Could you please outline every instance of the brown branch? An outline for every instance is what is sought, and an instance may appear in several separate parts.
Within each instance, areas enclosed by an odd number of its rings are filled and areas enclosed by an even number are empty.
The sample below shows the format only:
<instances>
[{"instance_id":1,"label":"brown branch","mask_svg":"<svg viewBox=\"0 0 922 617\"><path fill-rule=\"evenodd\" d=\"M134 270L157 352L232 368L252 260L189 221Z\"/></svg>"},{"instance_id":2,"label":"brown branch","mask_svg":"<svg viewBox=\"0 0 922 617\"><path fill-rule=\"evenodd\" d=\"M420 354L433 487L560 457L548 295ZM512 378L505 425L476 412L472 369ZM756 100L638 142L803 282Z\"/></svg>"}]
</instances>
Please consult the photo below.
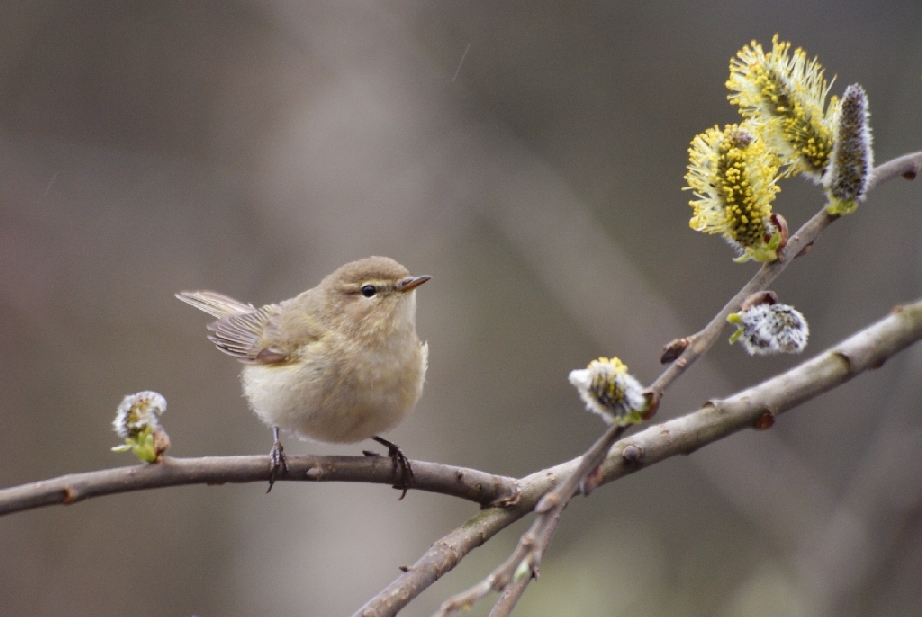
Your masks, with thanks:
<instances>
[{"instance_id":1,"label":"brown branch","mask_svg":"<svg viewBox=\"0 0 922 617\"><path fill-rule=\"evenodd\" d=\"M830 215L824 207L809 220L792 236L776 261L764 264L748 283L732 298L723 307L702 330L688 337L689 343L687 348L651 385L648 390L657 402L669 386L691 366L717 341L726 325L726 317L739 309L743 301L753 294L765 290L804 249L815 241L821 232L840 216Z\"/></svg>"},{"instance_id":2,"label":"brown branch","mask_svg":"<svg viewBox=\"0 0 922 617\"><path fill-rule=\"evenodd\" d=\"M615 444L600 468L597 482L605 484L677 455L689 454L700 448L746 428L767 427L776 416L837 386L868 370L882 366L887 359L922 338L922 298L914 303L898 307L888 316L817 356L780 375L725 399L711 401L698 410L681 417L648 428ZM355 613L355 617L387 617L395 615L415 597L458 563L463 556L527 513L545 493L576 471L582 461L580 457L568 462L530 475L519 481L520 498L509 507L488 509L438 542L409 569Z\"/></svg>"},{"instance_id":3,"label":"brown branch","mask_svg":"<svg viewBox=\"0 0 922 617\"><path fill-rule=\"evenodd\" d=\"M843 383L868 370L878 368L889 358L922 338L922 298L911 304L896 307L890 315L819 355L784 373L725 399L710 401L697 411L649 428L621 441L602 466L601 483L610 482L677 454L690 454L699 448L745 428L769 427L773 418Z\"/></svg>"},{"instance_id":4,"label":"brown branch","mask_svg":"<svg viewBox=\"0 0 922 617\"><path fill-rule=\"evenodd\" d=\"M502 591L509 588L510 584L520 584L522 575L531 579L533 570L529 568L524 574L519 566L533 549L535 540L534 536L530 530L521 536L516 548L508 558L487 577L469 589L445 601L435 615L439 617L446 617L460 611L465 611L471 608L474 604L494 591Z\"/></svg>"},{"instance_id":5,"label":"brown branch","mask_svg":"<svg viewBox=\"0 0 922 617\"><path fill-rule=\"evenodd\" d=\"M545 551L552 540L563 511L578 486L583 486L587 479L601 463L611 447L625 431L620 427L611 427L585 454L579 467L560 485L547 494L536 507L540 515L528 531L521 538L513 557L522 554L514 563L505 562L495 569L486 580L489 584L482 583L446 601L438 615L449 615L462 608L468 608L491 591L505 590L513 573L523 561L536 575ZM743 302L755 293L766 290L771 283L798 256L839 216L829 214L824 207L809 220L790 238L776 261L764 264L756 274L711 320L701 331L687 338L688 346L653 383L647 390L651 399L654 414L664 391L717 341L726 324L727 317L739 309ZM503 595L493 610L497 615L507 614L513 608L529 582L531 577L515 582L515 589ZM906 173L907 166L919 164L913 154L899 159L899 164L886 164L887 170L879 175L881 180Z\"/></svg>"},{"instance_id":6,"label":"brown branch","mask_svg":"<svg viewBox=\"0 0 922 617\"><path fill-rule=\"evenodd\" d=\"M515 607L518 601L522 596L529 582L528 578L522 580L516 581L506 587L501 594L499 599L487 617L507 617Z\"/></svg>"},{"instance_id":7,"label":"brown branch","mask_svg":"<svg viewBox=\"0 0 922 617\"><path fill-rule=\"evenodd\" d=\"M352 617L377 617L394 616L413 599L451 570L470 552L483 544L506 527L526 515L531 509L526 507L514 507L510 508L492 508L485 510L433 544L425 554L389 585L360 608ZM536 497L531 505L537 502ZM524 501L523 506L529 505Z\"/></svg>"},{"instance_id":8,"label":"brown branch","mask_svg":"<svg viewBox=\"0 0 922 617\"><path fill-rule=\"evenodd\" d=\"M824 207L788 239L777 260L764 264L756 274L717 314L701 331L687 338L688 346L647 390L652 406L651 415L655 412L666 389L715 343L723 330L728 316L739 309L743 302L753 294L764 291L794 259L806 253L825 228L840 217L829 213ZM606 432L584 456L581 464L563 484L546 495L537 506L539 517L521 538L514 557L526 547L524 558L510 566L508 561L497 568L488 578L491 590L505 590L514 571L524 563L536 577L544 552L551 542L563 511L577 486L583 486L610 447L623 432L613 427ZM901 176L907 179L914 179L922 166L922 153L911 153L888 162L872 170L867 191L891 179ZM508 593L504 592L491 614L506 615L512 610L533 577L519 578ZM449 615L460 607L468 608L485 593L474 599L476 595L483 592L482 584L444 603L439 615ZM774 422L772 414L767 422Z\"/></svg>"},{"instance_id":9,"label":"brown branch","mask_svg":"<svg viewBox=\"0 0 922 617\"><path fill-rule=\"evenodd\" d=\"M568 475L560 489L548 494L537 507L542 513L529 530L521 537L514 553L485 579L470 589L446 601L440 610L440 614L448 614L466 608L492 591L507 589L513 576L523 559L527 559L529 567L536 573L544 552L552 539L562 512L577 486L582 486L624 431L612 428L605 433L580 460L580 464ZM738 310L743 301L754 293L765 290L795 258L802 254L830 224L840 217L830 214L823 208L790 237L778 260L763 265L752 279L728 302L701 331L689 337L689 346L648 388L655 408L665 390L716 342L726 323L727 316ZM913 179L922 165L922 152L906 155L875 168L870 181L868 190L898 176ZM509 614L531 579L531 576L515 582L508 593L504 593L494 610L495 615ZM643 449L632 448L627 459L632 466L642 467ZM402 594L399 578L387 589ZM374 607L374 597L362 609ZM431 585L437 578L421 588ZM380 614L372 610L369 615Z\"/></svg>"},{"instance_id":10,"label":"brown branch","mask_svg":"<svg viewBox=\"0 0 922 617\"><path fill-rule=\"evenodd\" d=\"M565 487L549 495L540 509L542 526L523 543L535 569L557 526L563 506L596 467L594 454L609 452L593 480L596 485L606 483L677 454L686 454L744 428L769 426L775 416L882 363L889 357L922 337L922 303L907 306L820 356L780 376L723 401L715 401L690 414L640 432L608 451L621 434L610 429L585 456L531 475L519 481L474 470L414 461L415 489L461 497L490 507L432 546L407 572L367 603L356 615L373 616L393 615L446 572L451 570L465 555L535 507L540 497L556 486ZM268 456L241 457L165 458L162 463L82 473L0 490L0 515L56 504L67 504L102 495L197 483L258 482L267 481ZM723 327L727 315L736 310L746 297L765 288L836 218L822 210L790 238L780 260L765 265L704 329L691 337L689 347L649 388L656 402L671 383L713 344ZM301 457L289 457L289 470L277 480L394 483L399 480L389 459L376 457ZM922 168L922 153L912 153L874 168L868 190L900 175L911 180ZM507 583L490 589L508 589L491 614L499 616L511 611L531 577L521 577L511 586Z\"/></svg>"},{"instance_id":11,"label":"brown branch","mask_svg":"<svg viewBox=\"0 0 922 617\"><path fill-rule=\"evenodd\" d=\"M658 401L667 388L716 342L726 323L727 316L738 310L743 301L751 295L766 289L794 259L812 244L825 228L840 217L829 213L823 208L790 237L778 260L764 264L756 274L717 314L702 330L689 337L689 346L653 383L648 390L653 394L654 401ZM897 177L914 178L922 167L922 151L904 155L876 167L871 173L867 191Z\"/></svg>"},{"instance_id":12,"label":"brown branch","mask_svg":"<svg viewBox=\"0 0 922 617\"><path fill-rule=\"evenodd\" d=\"M867 191L869 191L883 183L900 176L910 180L915 178L922 169L922 152L910 153L889 161L877 167L872 171L869 179Z\"/></svg>"},{"instance_id":13,"label":"brown branch","mask_svg":"<svg viewBox=\"0 0 922 617\"><path fill-rule=\"evenodd\" d=\"M354 617L379 617L395 615L412 600L448 572L470 552L484 543L503 529L531 512L540 498L577 467L579 459L534 473L518 482L518 497L503 507L493 507L486 509L432 545L426 553L388 586L354 613Z\"/></svg>"},{"instance_id":14,"label":"brown branch","mask_svg":"<svg viewBox=\"0 0 922 617\"><path fill-rule=\"evenodd\" d=\"M99 496L180 485L267 482L270 459L266 456L230 456L224 457L181 458L164 457L163 462L74 474L0 490L0 515L57 504L69 504ZM445 494L476 502L483 506L515 502L518 488L514 479L465 468L413 460L414 489ZM282 472L276 481L397 483L399 479L390 458L370 456L350 457L288 456L288 473Z\"/></svg>"},{"instance_id":15,"label":"brown branch","mask_svg":"<svg viewBox=\"0 0 922 617\"><path fill-rule=\"evenodd\" d=\"M527 532L522 535L513 553L487 577L471 588L445 601L437 612L437 617L445 617L459 611L468 609L491 592L502 591L503 595L491 614L503 615L503 611L511 611L532 577L536 578L544 551L551 541L559 523L563 510L579 489L581 481L602 464L612 446L625 433L626 427L612 426L578 461L576 468L546 493L535 506L535 510L539 515ZM523 580L520 569L524 566L527 573Z\"/></svg>"}]
</instances>

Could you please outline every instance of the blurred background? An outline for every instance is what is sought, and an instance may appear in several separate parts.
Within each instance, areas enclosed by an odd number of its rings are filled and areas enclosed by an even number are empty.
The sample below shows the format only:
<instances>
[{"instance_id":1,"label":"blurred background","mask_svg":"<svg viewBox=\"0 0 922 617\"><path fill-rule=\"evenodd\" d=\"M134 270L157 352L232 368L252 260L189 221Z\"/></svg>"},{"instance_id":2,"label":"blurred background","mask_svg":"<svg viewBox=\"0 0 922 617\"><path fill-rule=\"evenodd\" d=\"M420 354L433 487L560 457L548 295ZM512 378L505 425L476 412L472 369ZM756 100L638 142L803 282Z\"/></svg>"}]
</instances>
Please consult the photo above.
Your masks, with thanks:
<instances>
[{"instance_id":1,"label":"blurred background","mask_svg":"<svg viewBox=\"0 0 922 617\"><path fill-rule=\"evenodd\" d=\"M600 355L618 355L645 384L656 378L661 344L699 329L758 268L735 263L723 240L691 232L683 178L690 139L710 126L737 121L724 88L730 57L753 38L768 46L774 33L819 57L838 92L858 81L868 92L878 162L922 147L922 5L918 2L621 2L319 1L77 2L0 3L0 487L133 462L108 450L119 443L110 424L122 395L152 388L170 402L164 421L176 456L268 454L272 437L241 398L237 365L205 340L207 317L173 299L177 290L213 289L256 304L291 298L348 260L384 254L433 279L418 294L419 333L431 346L426 392L416 410L389 436L413 457L520 476L579 455L605 427L580 404L566 374ZM540 573L516 615L830 616L911 614L922 604L922 348L915 348L846 385L781 417L771 431L741 433L692 455L655 466L571 504ZM475 505L412 491L402 503L387 486L280 483L268 496L263 484L188 487L114 496L0 518L0 615L350 615L443 535L476 513ZM811 356L922 293L922 184L898 180L875 191L856 214L835 224L772 288L808 316ZM721 344L669 392L657 419L673 417L791 367L802 358L748 359L740 347ZM401 614L427 616L447 597L478 580L507 555L523 528L521 522L473 554ZM823 205L820 191L803 180L786 180L774 207L796 228ZM372 443L334 448L287 437L287 453L357 454Z\"/></svg>"}]
</instances>

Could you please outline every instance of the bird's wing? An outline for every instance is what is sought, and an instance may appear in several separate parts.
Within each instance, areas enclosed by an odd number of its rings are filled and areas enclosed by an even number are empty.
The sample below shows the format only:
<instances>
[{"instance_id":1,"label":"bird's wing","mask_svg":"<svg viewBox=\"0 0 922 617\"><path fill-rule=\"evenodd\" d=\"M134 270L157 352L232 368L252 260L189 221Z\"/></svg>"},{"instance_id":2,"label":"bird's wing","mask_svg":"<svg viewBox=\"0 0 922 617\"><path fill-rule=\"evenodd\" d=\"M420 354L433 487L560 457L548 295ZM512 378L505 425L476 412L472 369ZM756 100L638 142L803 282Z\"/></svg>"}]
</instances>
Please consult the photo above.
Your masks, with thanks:
<instances>
[{"instance_id":1,"label":"bird's wing","mask_svg":"<svg viewBox=\"0 0 922 617\"><path fill-rule=\"evenodd\" d=\"M200 291L196 292L183 292L176 294L176 297L182 301L202 311L210 314L218 318L241 313L246 313L255 311L255 307L250 304L245 304L227 296L209 291Z\"/></svg>"},{"instance_id":2,"label":"bird's wing","mask_svg":"<svg viewBox=\"0 0 922 617\"><path fill-rule=\"evenodd\" d=\"M225 316L207 326L211 333L208 337L220 350L246 364L261 364L265 365L283 363L290 360L292 350L282 341L277 340L275 324L282 308L276 304L270 304L257 309Z\"/></svg>"}]
</instances>

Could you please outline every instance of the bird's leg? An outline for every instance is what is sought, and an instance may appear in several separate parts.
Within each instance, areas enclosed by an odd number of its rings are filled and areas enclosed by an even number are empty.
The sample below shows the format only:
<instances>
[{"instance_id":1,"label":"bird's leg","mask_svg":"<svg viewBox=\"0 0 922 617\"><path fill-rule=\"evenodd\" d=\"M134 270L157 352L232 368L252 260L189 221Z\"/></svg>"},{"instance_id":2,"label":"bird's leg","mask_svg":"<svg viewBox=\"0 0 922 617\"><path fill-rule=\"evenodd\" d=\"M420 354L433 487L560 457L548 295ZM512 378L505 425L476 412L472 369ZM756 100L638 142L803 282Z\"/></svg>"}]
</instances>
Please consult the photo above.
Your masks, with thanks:
<instances>
[{"instance_id":1,"label":"bird's leg","mask_svg":"<svg viewBox=\"0 0 922 617\"><path fill-rule=\"evenodd\" d=\"M393 463L395 473L398 477L398 482L392 487L402 491L401 495L397 500L402 500L414 483L414 476L412 468L408 459L397 445L379 436L374 436L371 438L380 444L388 448L388 454Z\"/></svg>"},{"instance_id":2,"label":"bird's leg","mask_svg":"<svg viewBox=\"0 0 922 617\"><path fill-rule=\"evenodd\" d=\"M284 449L280 440L279 427L272 427L274 440L274 444L270 452L269 486L266 493L271 491L277 476L280 470L287 473L289 469L286 458L283 452Z\"/></svg>"}]
</instances>

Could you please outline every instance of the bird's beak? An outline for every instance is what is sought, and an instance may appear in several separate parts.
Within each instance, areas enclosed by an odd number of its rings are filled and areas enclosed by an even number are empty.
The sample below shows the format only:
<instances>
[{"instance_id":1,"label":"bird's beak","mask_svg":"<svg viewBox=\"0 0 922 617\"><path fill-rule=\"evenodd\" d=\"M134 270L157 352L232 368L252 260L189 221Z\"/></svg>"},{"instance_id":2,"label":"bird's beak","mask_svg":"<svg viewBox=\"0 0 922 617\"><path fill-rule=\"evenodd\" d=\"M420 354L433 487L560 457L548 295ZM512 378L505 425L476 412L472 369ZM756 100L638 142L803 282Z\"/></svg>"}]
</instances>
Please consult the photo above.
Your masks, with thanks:
<instances>
[{"instance_id":1,"label":"bird's beak","mask_svg":"<svg viewBox=\"0 0 922 617\"><path fill-rule=\"evenodd\" d=\"M399 292L407 292L412 290L429 280L432 276L425 275L423 276L402 278L397 284L395 289Z\"/></svg>"}]
</instances>

